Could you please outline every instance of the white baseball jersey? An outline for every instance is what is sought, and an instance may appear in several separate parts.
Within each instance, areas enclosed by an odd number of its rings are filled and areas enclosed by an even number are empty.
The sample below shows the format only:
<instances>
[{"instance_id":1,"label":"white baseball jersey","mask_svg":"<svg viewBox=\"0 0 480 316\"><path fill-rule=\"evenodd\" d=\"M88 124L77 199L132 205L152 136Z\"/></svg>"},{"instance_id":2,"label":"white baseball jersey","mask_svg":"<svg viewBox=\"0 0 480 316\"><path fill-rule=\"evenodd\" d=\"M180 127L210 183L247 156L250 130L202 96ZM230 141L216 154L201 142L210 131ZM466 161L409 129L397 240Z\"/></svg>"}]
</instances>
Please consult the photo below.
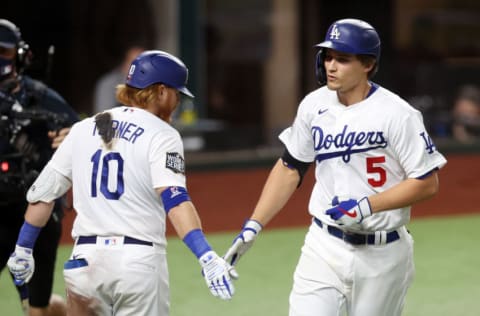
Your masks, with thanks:
<instances>
[{"instance_id":1,"label":"white baseball jersey","mask_svg":"<svg viewBox=\"0 0 480 316\"><path fill-rule=\"evenodd\" d=\"M283 131L279 137L293 157L304 162L316 162L315 176L316 180L309 204L309 211L311 215L330 225L339 226L323 212L330 207L333 196L338 196L340 201L352 198L357 199L383 191L408 178L418 178L445 164L446 160L437 150L426 130L420 112L413 108L405 101L395 94L374 84L375 90L370 96L359 103L347 106L340 103L336 93L324 86L307 95L300 104L296 117L292 126ZM410 206L399 209L377 213L366 219L359 225L350 227L352 231L367 232L381 230L389 231L400 227L410 220Z\"/></svg>"},{"instance_id":2,"label":"white baseball jersey","mask_svg":"<svg viewBox=\"0 0 480 316\"><path fill-rule=\"evenodd\" d=\"M166 245L165 232L166 215L161 199L154 189L160 187L177 186L186 187L184 171L183 146L179 133L167 123L143 109L128 107L111 108L115 133L111 150L105 147L95 125L94 118L88 118L74 125L69 133L50 161L50 165L60 173L72 180L74 205L77 215L73 225L72 237L97 235L102 236L127 236L152 242L164 249Z\"/></svg>"}]
</instances>

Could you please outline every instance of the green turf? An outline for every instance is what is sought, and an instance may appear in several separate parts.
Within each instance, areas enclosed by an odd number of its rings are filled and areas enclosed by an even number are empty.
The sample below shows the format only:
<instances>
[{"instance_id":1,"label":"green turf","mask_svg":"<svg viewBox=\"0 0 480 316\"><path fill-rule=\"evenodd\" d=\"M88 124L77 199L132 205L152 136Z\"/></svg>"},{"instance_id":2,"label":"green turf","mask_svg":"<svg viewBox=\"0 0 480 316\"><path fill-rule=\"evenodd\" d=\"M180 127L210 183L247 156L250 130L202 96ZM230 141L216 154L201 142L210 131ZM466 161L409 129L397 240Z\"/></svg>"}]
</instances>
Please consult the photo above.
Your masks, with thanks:
<instances>
[{"instance_id":1,"label":"green turf","mask_svg":"<svg viewBox=\"0 0 480 316\"><path fill-rule=\"evenodd\" d=\"M479 307L480 291L480 248L479 244L480 238L480 216L466 216L440 219L433 219L418 221L414 221L410 227L415 240L415 251L416 277L412 287L408 294L405 314L410 316L417 315L424 315L449 316L453 315L472 316L480 315Z\"/></svg>"},{"instance_id":2,"label":"green turf","mask_svg":"<svg viewBox=\"0 0 480 316\"><path fill-rule=\"evenodd\" d=\"M20 305L17 293L15 289L12 281L10 277L5 268L0 275L0 315L10 316L14 316L19 315L23 316ZM54 277L54 292L64 296L64 287L62 270L63 266L63 262L67 260L70 253L71 247L67 246L63 246L59 248L57 256L57 260L56 273Z\"/></svg>"},{"instance_id":3,"label":"green turf","mask_svg":"<svg viewBox=\"0 0 480 316\"><path fill-rule=\"evenodd\" d=\"M237 292L233 300L225 302L212 297L207 289L199 272L199 267L194 257L178 239L170 237L168 250L171 290L171 316L204 315L224 315L234 316L269 315L280 316L288 314L288 297L291 286L293 271L298 259L306 228L282 230L265 230L254 246L242 260L238 268L240 279L235 283ZM455 217L414 220L409 227L415 239L416 278L408 294L404 316L449 316L454 315L471 316L478 315L480 284L480 254L478 250L480 216ZM14 290L8 277L3 273L0 277L0 297L1 315L21 315ZM236 232L224 234L212 234L208 236L210 243L222 254L228 247ZM57 268L55 287L56 293L64 293L60 263ZM61 247L59 253L59 262L63 262L68 256L71 247Z\"/></svg>"}]
</instances>

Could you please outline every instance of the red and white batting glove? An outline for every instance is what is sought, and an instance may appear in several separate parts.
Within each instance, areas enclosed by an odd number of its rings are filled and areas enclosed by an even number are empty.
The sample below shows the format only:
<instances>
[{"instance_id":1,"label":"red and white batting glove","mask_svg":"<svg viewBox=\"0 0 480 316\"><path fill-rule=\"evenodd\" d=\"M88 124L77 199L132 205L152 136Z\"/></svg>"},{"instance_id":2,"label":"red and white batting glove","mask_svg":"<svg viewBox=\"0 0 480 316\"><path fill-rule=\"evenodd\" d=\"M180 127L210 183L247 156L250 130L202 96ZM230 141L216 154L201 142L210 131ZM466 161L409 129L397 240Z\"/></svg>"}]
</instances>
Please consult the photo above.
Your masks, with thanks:
<instances>
[{"instance_id":1,"label":"red and white batting glove","mask_svg":"<svg viewBox=\"0 0 480 316\"><path fill-rule=\"evenodd\" d=\"M339 202L336 196L332 201L333 208L331 208L325 211L325 214L330 216L334 221L340 225L346 226L350 226L361 223L363 219L372 215L370 204L368 199L366 196L358 201L354 199L350 199L345 201Z\"/></svg>"},{"instance_id":2,"label":"red and white batting glove","mask_svg":"<svg viewBox=\"0 0 480 316\"><path fill-rule=\"evenodd\" d=\"M248 220L243 227L242 231L240 233L234 240L232 245L224 256L224 258L230 265L235 266L238 262L242 255L252 246L255 239L258 234L262 229L262 225L258 222L254 220Z\"/></svg>"}]
</instances>

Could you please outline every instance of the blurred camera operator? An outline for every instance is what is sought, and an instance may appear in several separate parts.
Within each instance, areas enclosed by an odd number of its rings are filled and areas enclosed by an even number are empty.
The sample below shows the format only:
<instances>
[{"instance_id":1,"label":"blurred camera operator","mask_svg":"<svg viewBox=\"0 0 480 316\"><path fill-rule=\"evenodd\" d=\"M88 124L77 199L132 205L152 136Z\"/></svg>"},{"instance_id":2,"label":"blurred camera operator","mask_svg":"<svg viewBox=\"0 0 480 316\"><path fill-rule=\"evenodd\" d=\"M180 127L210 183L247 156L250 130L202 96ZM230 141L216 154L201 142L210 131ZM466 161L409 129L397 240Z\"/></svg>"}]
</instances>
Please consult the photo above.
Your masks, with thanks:
<instances>
[{"instance_id":1,"label":"blurred camera operator","mask_svg":"<svg viewBox=\"0 0 480 316\"><path fill-rule=\"evenodd\" d=\"M40 81L30 78L22 73L31 62L32 54L27 44L23 41L19 28L8 20L0 19L0 114L3 123L0 135L0 158L4 161L8 161L7 157L20 157L18 163L24 166L25 171L21 184L17 186L12 179L6 177L8 166L1 169L0 186L2 220L0 224L0 271L3 271L11 253L15 249L18 233L24 221L24 211L27 207L25 192L69 131L72 124L78 120L78 116L60 95ZM26 286L17 287L26 314L31 316L44 315L65 315L65 301L59 296L52 293L53 280L57 249L61 235L61 220L63 216L62 201L57 201L51 217L39 237L33 252L36 264L34 276ZM9 114L24 112L37 110L31 113L52 113L52 115L64 115L61 126L50 119L41 119L37 117L22 120L22 125L11 128L12 120ZM7 126L14 130L10 133L3 131Z\"/></svg>"}]
</instances>

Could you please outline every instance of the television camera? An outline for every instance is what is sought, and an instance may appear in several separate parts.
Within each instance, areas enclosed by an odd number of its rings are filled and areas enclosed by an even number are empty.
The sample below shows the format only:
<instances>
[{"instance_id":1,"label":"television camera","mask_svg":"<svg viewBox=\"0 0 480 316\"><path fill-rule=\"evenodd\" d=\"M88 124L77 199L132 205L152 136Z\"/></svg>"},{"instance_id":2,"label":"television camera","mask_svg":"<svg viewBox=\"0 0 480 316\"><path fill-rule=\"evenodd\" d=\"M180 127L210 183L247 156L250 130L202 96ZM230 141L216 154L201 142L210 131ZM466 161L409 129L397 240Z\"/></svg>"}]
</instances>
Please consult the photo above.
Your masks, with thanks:
<instances>
[{"instance_id":1,"label":"television camera","mask_svg":"<svg viewBox=\"0 0 480 316\"><path fill-rule=\"evenodd\" d=\"M33 124L45 124L49 130L58 130L69 125L68 115L56 113L47 110L34 107L26 109L14 98L7 93L0 91L0 205L14 201L24 201L26 192L38 175L38 171L30 167L40 158L35 144L29 141L25 130Z\"/></svg>"}]
</instances>

